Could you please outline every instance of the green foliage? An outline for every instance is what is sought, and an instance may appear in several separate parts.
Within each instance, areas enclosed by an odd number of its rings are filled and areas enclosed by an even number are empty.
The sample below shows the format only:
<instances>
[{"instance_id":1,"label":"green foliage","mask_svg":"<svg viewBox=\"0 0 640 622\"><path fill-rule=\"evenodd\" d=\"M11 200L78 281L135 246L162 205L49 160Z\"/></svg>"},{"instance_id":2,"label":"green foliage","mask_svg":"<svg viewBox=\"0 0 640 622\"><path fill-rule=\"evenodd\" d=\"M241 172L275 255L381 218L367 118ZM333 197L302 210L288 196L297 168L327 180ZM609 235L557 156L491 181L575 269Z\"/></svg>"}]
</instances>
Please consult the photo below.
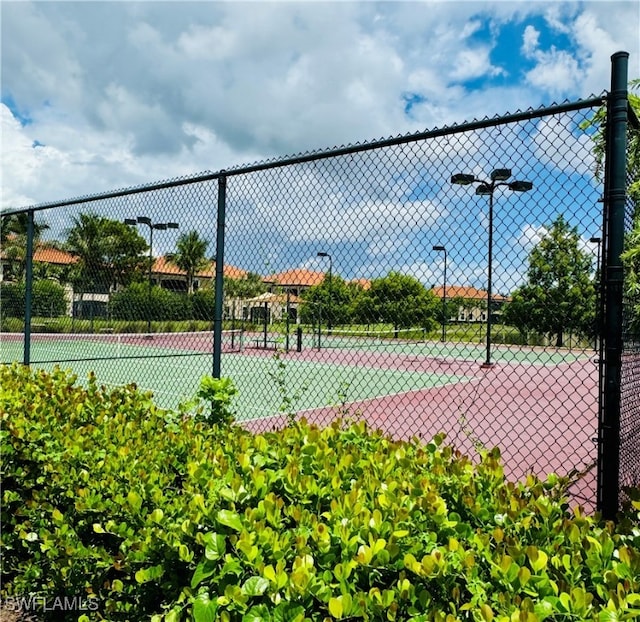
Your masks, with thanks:
<instances>
[{"instance_id":1,"label":"green foliage","mask_svg":"<svg viewBox=\"0 0 640 622\"><path fill-rule=\"evenodd\" d=\"M45 279L33 282L32 301L32 315L43 317L55 317L65 315L67 310L67 301L64 289L60 284L50 280Z\"/></svg>"},{"instance_id":2,"label":"green foliage","mask_svg":"<svg viewBox=\"0 0 640 622\"><path fill-rule=\"evenodd\" d=\"M302 305L300 311L300 315L302 323L316 323L319 317L323 323L333 325L349 324L352 320L354 303L356 299L362 292L362 288L345 282L339 275L333 274L330 283L327 277L320 284L309 288L301 294L306 304Z\"/></svg>"},{"instance_id":3,"label":"green foliage","mask_svg":"<svg viewBox=\"0 0 640 622\"><path fill-rule=\"evenodd\" d=\"M64 288L53 280L34 280L32 292L32 315L43 317L58 317L66 314L67 308L67 301ZM25 283L15 283L0 282L0 298L2 302L0 309L3 318L8 317L24 318L25 312Z\"/></svg>"},{"instance_id":4,"label":"green foliage","mask_svg":"<svg viewBox=\"0 0 640 622\"><path fill-rule=\"evenodd\" d=\"M192 309L191 298L183 294L176 293L154 285L149 296L149 288L147 283L133 283L128 287L112 295L110 302L110 312L113 320L145 320L151 318L151 320L179 320L192 319Z\"/></svg>"},{"instance_id":5,"label":"green foliage","mask_svg":"<svg viewBox=\"0 0 640 622\"><path fill-rule=\"evenodd\" d=\"M595 289L592 277L592 260L588 253L580 249L580 238L576 228L571 228L561 214L548 229L541 241L534 247L529 257L528 282L512 293L512 301L505 306L504 321L517 327L524 332L531 330L541 334L548 333L556 336L556 347L563 347L564 335L571 331L585 336L593 334L595 318Z\"/></svg>"},{"instance_id":6,"label":"green foliage","mask_svg":"<svg viewBox=\"0 0 640 622\"><path fill-rule=\"evenodd\" d=\"M209 263L206 258L206 252L208 245L208 240L201 238L197 231L193 230L179 236L176 246L176 252L167 256L170 262L174 264L186 273L187 285L187 290L190 295L194 292L194 280L196 273L208 267Z\"/></svg>"},{"instance_id":7,"label":"green foliage","mask_svg":"<svg viewBox=\"0 0 640 622\"><path fill-rule=\"evenodd\" d=\"M215 291L212 289L206 288L208 289L200 289L194 292L191 297L191 303L193 319L213 322L215 306Z\"/></svg>"},{"instance_id":8,"label":"green foliage","mask_svg":"<svg viewBox=\"0 0 640 622\"><path fill-rule=\"evenodd\" d=\"M17 318L24 317L25 311L25 288L24 283L13 283L12 282L0 282L0 314L3 319L10 317Z\"/></svg>"},{"instance_id":9,"label":"green foliage","mask_svg":"<svg viewBox=\"0 0 640 622\"><path fill-rule=\"evenodd\" d=\"M85 388L61 370L49 374L17 366L0 368L3 581L2 598L32 593L48 598L84 595L97 599L98 609L83 612L82 620L221 620L230 622L315 620L426 621L487 621L632 620L640 617L640 532L637 525L639 506L616 526L569 509L562 496L567 482L554 476L517 483L505 482L498 450L482 451L477 461L460 454L436 437L430 443L394 441L360 423L345 425L338 420L323 430L299 421L279 432L254 435L234 425L215 426L160 410L133 386L106 390L91 376ZM42 612L44 619L53 619L57 612Z\"/></svg>"},{"instance_id":10,"label":"green foliage","mask_svg":"<svg viewBox=\"0 0 640 622\"><path fill-rule=\"evenodd\" d=\"M594 145L593 149L596 165L594 172L597 179L602 180L604 176L606 141L606 126L607 108L604 104L591 118L580 124L581 130L595 130L592 134ZM640 203L640 131L630 128L627 138L627 175L630 182L628 189L629 196L637 207ZM629 81L628 103L637 118L640 118L640 96L636 93L640 88L640 78Z\"/></svg>"},{"instance_id":11,"label":"green foliage","mask_svg":"<svg viewBox=\"0 0 640 622\"><path fill-rule=\"evenodd\" d=\"M632 328L636 334L640 331L640 130L628 125L626 157L627 155L626 169L628 185L626 190L628 199L632 206L632 227L625 240L624 251L622 258L625 268L625 294L629 312L625 313ZM595 173L596 178L601 181L604 177L606 148L606 128L607 106L602 106L592 118L581 124L581 130L595 130L592 134L594 142L593 150L596 162ZM635 113L636 119L640 118L640 96L636 93L640 87L640 79L630 80L629 87L628 100L631 110Z\"/></svg>"},{"instance_id":12,"label":"green foliage","mask_svg":"<svg viewBox=\"0 0 640 622\"><path fill-rule=\"evenodd\" d=\"M396 272L390 272L387 276L372 280L370 289L364 292L357 304L357 315L360 321L379 321L391 323L396 329L417 326L432 330L436 325L434 318L438 311L439 302L433 293L425 288L423 284L414 277Z\"/></svg>"},{"instance_id":13,"label":"green foliage","mask_svg":"<svg viewBox=\"0 0 640 622\"><path fill-rule=\"evenodd\" d=\"M191 414L197 418L205 420L213 424L230 424L233 420L234 415L231 405L234 397L238 392L236 386L230 378L215 378L210 376L206 376L201 379L199 390L196 394L195 401L188 402L181 408L185 412L191 411Z\"/></svg>"},{"instance_id":14,"label":"green foliage","mask_svg":"<svg viewBox=\"0 0 640 622\"><path fill-rule=\"evenodd\" d=\"M227 299L246 299L255 297L267 291L267 287L263 281L261 276L255 273L250 272L242 279L224 277L224 294Z\"/></svg>"},{"instance_id":15,"label":"green foliage","mask_svg":"<svg viewBox=\"0 0 640 622\"><path fill-rule=\"evenodd\" d=\"M73 223L66 233L66 247L78 260L72 280L80 292L106 291L118 285L126 286L142 274L143 270L148 268L148 259L142 255L148 248L146 241L135 229L121 222L91 213L81 213L73 219Z\"/></svg>"}]
</instances>

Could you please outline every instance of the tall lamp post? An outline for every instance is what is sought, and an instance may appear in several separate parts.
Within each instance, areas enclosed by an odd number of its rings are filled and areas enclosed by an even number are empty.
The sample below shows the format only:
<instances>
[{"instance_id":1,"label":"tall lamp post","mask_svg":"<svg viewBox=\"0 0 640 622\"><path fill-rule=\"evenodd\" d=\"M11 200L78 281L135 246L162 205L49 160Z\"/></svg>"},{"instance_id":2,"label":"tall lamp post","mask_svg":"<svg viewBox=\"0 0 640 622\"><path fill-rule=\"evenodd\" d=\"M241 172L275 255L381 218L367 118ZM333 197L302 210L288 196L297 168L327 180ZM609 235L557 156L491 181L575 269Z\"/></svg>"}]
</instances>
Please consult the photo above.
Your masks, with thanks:
<instances>
[{"instance_id":1,"label":"tall lamp post","mask_svg":"<svg viewBox=\"0 0 640 622\"><path fill-rule=\"evenodd\" d=\"M446 310L447 278L447 252L445 247L441 245L434 245L432 248L433 251L440 252L444 252L444 263L443 284L442 307L442 342L444 343L446 339L446 327L447 315Z\"/></svg>"},{"instance_id":2,"label":"tall lamp post","mask_svg":"<svg viewBox=\"0 0 640 622\"><path fill-rule=\"evenodd\" d=\"M152 272L153 258L152 254L153 242L153 234L154 230L179 229L179 224L174 222L158 223L153 223L150 217L144 216L139 216L135 219L127 218L123 219L125 224L131 226L135 226L139 224L143 224L149 227L149 257L148 280L148 309L147 332L151 335L151 314Z\"/></svg>"},{"instance_id":3,"label":"tall lamp post","mask_svg":"<svg viewBox=\"0 0 640 622\"><path fill-rule=\"evenodd\" d=\"M329 253L323 252L318 252L316 256L330 259L329 260L328 283L328 293L329 299L327 308L328 310L327 325L328 331L328 335L331 335L332 323L332 257Z\"/></svg>"},{"instance_id":4,"label":"tall lamp post","mask_svg":"<svg viewBox=\"0 0 640 622\"><path fill-rule=\"evenodd\" d=\"M518 180L507 182L511 175L511 169L494 169L490 176L490 181L479 179L472 174L456 173L451 178L451 184L463 185L477 184L475 194L481 196L489 196L488 266L487 287L487 323L486 346L486 359L481 367L487 368L492 366L491 355L491 332L492 272L493 250L493 215L494 193L497 187L504 186L514 192L527 192L533 188L532 182Z\"/></svg>"}]
</instances>

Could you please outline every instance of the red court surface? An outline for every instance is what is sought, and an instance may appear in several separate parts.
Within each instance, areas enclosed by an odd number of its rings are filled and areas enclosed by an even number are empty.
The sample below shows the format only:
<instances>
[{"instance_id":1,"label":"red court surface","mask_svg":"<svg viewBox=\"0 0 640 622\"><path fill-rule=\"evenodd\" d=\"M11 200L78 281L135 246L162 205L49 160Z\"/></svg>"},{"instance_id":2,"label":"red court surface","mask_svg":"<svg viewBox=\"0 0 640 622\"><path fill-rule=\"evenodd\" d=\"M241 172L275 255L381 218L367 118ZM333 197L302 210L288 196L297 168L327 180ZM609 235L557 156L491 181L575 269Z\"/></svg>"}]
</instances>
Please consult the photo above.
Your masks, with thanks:
<instances>
[{"instance_id":1,"label":"red court surface","mask_svg":"<svg viewBox=\"0 0 640 622\"><path fill-rule=\"evenodd\" d=\"M589 471L571 487L572 501L591 513L595 507L595 464L597 449L594 439L597 433L598 379L596 357L552 365L516 363L497 363L485 370L478 361L462 361L384 353L348 353L348 365L380 366L406 370L463 375L470 380L432 389L404 392L348 404L350 414L367 420L372 427L382 430L397 440L416 436L427 441L439 432L446 432L448 443L470 456L475 454L474 441L488 448L500 447L506 475L511 480L520 479L531 473L541 476L554 472L563 476L575 471ZM289 353L286 358L336 363L337 352L308 350L302 353ZM322 425L338 416L335 406L300 412L308 421ZM285 416L275 416L244 423L251 430L263 431L287 425Z\"/></svg>"}]
</instances>

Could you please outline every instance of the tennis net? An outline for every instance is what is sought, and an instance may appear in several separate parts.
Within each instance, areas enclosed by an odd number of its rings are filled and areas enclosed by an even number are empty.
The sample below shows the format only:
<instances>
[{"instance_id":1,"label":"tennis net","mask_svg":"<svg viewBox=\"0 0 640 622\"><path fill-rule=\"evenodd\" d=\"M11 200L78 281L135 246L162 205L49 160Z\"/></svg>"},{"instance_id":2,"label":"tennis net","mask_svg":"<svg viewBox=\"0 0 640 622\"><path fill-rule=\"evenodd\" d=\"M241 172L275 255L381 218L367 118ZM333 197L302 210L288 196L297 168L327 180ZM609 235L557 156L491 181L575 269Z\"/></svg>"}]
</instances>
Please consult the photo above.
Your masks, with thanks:
<instances>
[{"instance_id":1,"label":"tennis net","mask_svg":"<svg viewBox=\"0 0 640 622\"><path fill-rule=\"evenodd\" d=\"M211 355L213 351L213 331L159 333L113 333L105 331L98 333L31 333L30 340L31 362L63 362L87 360L182 356ZM0 359L3 364L22 360L25 335L21 333L0 333ZM222 330L222 352L241 352L243 348L243 330Z\"/></svg>"},{"instance_id":2,"label":"tennis net","mask_svg":"<svg viewBox=\"0 0 640 622\"><path fill-rule=\"evenodd\" d=\"M400 345L406 346L408 344L416 345L425 343L426 337L424 329L414 328L404 329L370 330L366 331L334 329L330 330L316 331L313 336L313 347L317 349L329 348L340 349L364 349L393 348Z\"/></svg>"}]
</instances>

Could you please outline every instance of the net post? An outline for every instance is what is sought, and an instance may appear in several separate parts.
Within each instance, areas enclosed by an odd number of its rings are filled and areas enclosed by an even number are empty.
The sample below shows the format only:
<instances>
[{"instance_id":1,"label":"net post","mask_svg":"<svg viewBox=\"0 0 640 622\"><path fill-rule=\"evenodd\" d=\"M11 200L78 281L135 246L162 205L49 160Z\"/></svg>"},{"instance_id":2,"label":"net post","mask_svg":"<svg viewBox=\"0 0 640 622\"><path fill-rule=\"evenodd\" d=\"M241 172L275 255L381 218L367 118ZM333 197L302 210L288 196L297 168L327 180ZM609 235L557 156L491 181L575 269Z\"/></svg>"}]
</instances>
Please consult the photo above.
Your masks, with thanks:
<instances>
[{"instance_id":1,"label":"net post","mask_svg":"<svg viewBox=\"0 0 640 622\"><path fill-rule=\"evenodd\" d=\"M603 386L603 403L599 422L597 506L604 519L614 519L618 511L619 499L621 377L622 353L623 269L621 256L624 245L624 229L626 182L626 149L628 96L627 87L628 60L629 54L625 52L618 52L611 57L612 66L611 91L607 100L605 163L605 209L607 216L608 230L606 240L606 269L604 273L605 316L603 325L604 357Z\"/></svg>"},{"instance_id":2,"label":"net post","mask_svg":"<svg viewBox=\"0 0 640 622\"><path fill-rule=\"evenodd\" d=\"M215 296L213 338L213 377L219 379L221 375L222 330L224 283L223 284L224 256L225 217L226 207L226 177L223 172L218 179L217 224L216 251L215 282Z\"/></svg>"}]
</instances>

